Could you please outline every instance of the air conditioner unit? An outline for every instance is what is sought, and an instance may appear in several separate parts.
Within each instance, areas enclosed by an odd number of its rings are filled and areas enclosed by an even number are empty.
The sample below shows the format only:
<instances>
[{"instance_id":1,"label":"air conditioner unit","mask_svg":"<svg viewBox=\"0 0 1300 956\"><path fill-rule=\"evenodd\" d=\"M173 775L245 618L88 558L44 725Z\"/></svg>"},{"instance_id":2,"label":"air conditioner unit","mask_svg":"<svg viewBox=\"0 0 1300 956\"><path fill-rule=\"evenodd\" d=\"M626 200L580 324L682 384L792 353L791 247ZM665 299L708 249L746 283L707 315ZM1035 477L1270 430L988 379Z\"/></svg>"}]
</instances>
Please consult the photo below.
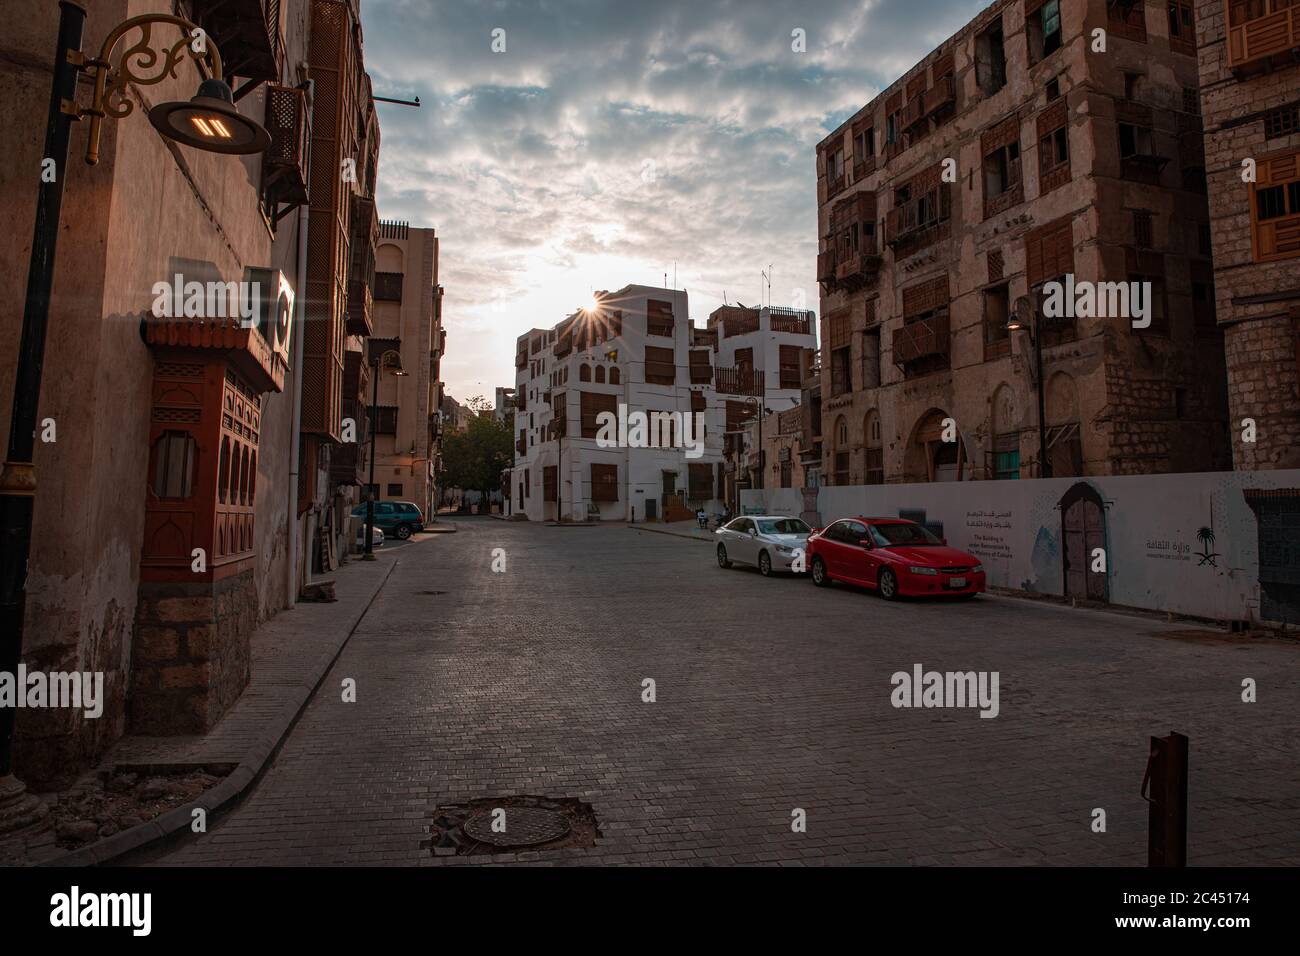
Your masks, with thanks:
<instances>
[{"instance_id":1,"label":"air conditioner unit","mask_svg":"<svg viewBox=\"0 0 1300 956\"><path fill-rule=\"evenodd\" d=\"M251 290L253 283L257 283L258 295L253 323L276 355L287 366L290 362L295 293L292 285L283 271L277 269L248 267L246 280Z\"/></svg>"}]
</instances>

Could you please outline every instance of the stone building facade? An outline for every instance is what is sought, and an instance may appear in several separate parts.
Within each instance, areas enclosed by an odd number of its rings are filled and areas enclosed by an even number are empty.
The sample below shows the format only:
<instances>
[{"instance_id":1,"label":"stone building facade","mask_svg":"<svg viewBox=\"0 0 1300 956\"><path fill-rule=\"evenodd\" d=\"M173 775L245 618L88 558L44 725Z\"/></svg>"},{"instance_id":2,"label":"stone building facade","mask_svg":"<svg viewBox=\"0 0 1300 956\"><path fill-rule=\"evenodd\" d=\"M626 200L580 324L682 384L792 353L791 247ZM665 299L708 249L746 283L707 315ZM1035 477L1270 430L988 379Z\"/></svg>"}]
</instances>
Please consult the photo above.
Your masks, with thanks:
<instances>
[{"instance_id":1,"label":"stone building facade","mask_svg":"<svg viewBox=\"0 0 1300 956\"><path fill-rule=\"evenodd\" d=\"M345 244L355 197L372 198L379 136L363 66L357 0L284 0L277 4L232 5L201 0L102 0L88 10L82 46L90 57L119 22L145 13L178 14L201 26L222 53L239 112L268 129L272 143L263 154L232 156L193 149L162 137L146 116L152 104L192 98L201 77L187 59L160 85L127 84L132 113L103 124L98 165L84 163L89 123L73 124L56 262L38 415L55 423L58 438L36 444L33 542L28 569L23 660L29 670L103 672L107 699L98 720L71 709L23 709L17 717L15 772L29 784L57 786L90 765L124 732L195 733L212 727L249 681L251 634L258 624L294 602L320 537L314 518L336 501L327 463L338 425L345 325L365 331L346 303L351 249ZM0 41L0 126L12 160L0 166L1 208L19 240L0 246L0 385L7 433L59 12L56 4L32 4L23 16L11 17ZM235 316L159 315L155 287L180 275L183 282L260 284L262 306L250 324ZM338 154L360 157L358 177L340 183ZM91 77L82 74L77 101L89 106ZM335 211L338 234L326 227L326 209ZM115 51L115 62L139 35L131 35Z\"/></svg>"},{"instance_id":2,"label":"stone building facade","mask_svg":"<svg viewBox=\"0 0 1300 956\"><path fill-rule=\"evenodd\" d=\"M388 362L380 364L374 495L379 499L415 502L431 520L436 506L434 476L441 434L439 364L446 342L441 313L443 290L438 281L438 241L434 228L411 227L405 222L384 222L380 226L375 289L375 331L368 343L367 358L373 375L376 361L388 354ZM401 376L392 375L394 351L400 359Z\"/></svg>"},{"instance_id":3,"label":"stone building facade","mask_svg":"<svg viewBox=\"0 0 1300 956\"><path fill-rule=\"evenodd\" d=\"M1240 469L1300 467L1300 121L1300 5L1279 0L1200 0L1195 4L1215 278L1216 312L1225 337L1229 405L1234 463ZM1255 181L1247 181L1251 164Z\"/></svg>"},{"instance_id":4,"label":"stone building facade","mask_svg":"<svg viewBox=\"0 0 1300 956\"><path fill-rule=\"evenodd\" d=\"M820 359L821 481L841 484L1213 470L1228 466L1222 335L1215 323L1194 35L1170 18L1165 2L998 0L833 132L817 149L822 330ZM1073 316L1048 315L1053 282L1067 291L1100 282L1151 283L1150 326L1136 329L1116 299L1102 316L1084 306ZM1039 422L1035 354L1028 335L1006 328L1013 313L1033 325L1043 346L1045 421ZM1039 461L1039 425L1046 429L1047 462Z\"/></svg>"}]
</instances>

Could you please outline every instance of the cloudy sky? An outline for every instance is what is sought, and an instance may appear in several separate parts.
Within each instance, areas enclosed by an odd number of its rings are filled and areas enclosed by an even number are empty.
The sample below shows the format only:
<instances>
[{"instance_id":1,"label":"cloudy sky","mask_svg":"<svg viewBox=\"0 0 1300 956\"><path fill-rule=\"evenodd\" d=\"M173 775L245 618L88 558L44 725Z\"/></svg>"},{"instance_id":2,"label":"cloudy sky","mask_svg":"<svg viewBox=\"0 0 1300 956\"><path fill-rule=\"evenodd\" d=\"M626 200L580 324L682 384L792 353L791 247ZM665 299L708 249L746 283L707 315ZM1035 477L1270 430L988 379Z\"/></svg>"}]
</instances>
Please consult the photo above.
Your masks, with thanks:
<instances>
[{"instance_id":1,"label":"cloudy sky","mask_svg":"<svg viewBox=\"0 0 1300 956\"><path fill-rule=\"evenodd\" d=\"M815 144L886 85L974 16L990 0L550 0L481 2L418 0L362 0L365 58L377 95L421 99L419 110L381 104L380 215L437 227L449 349L441 370L449 392L460 400L514 383L514 340L532 327L550 327L602 289L667 281L689 291L692 319L699 325L723 299L755 305L765 293L760 273L772 265L771 303L817 308ZM795 29L805 31L806 52L793 51ZM494 31L504 31L505 52L493 52Z\"/></svg>"}]
</instances>

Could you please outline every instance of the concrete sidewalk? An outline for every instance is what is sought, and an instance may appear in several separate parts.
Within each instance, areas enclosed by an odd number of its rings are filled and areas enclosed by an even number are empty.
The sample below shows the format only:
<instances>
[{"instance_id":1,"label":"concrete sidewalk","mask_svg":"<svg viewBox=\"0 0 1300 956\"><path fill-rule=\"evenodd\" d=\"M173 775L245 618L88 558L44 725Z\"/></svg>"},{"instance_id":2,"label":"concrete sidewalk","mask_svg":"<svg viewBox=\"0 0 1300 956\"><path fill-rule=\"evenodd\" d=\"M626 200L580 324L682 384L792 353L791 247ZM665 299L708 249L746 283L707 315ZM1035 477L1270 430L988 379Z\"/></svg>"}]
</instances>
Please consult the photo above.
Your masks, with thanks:
<instances>
[{"instance_id":1,"label":"concrete sidewalk","mask_svg":"<svg viewBox=\"0 0 1300 956\"><path fill-rule=\"evenodd\" d=\"M325 603L300 603L265 622L251 637L251 680L236 702L208 734L168 737L128 735L120 740L101 763L101 771L159 773L192 768L208 768L228 775L192 803L171 810L147 822L71 852L41 861L56 866L102 864L189 829L195 808L205 809L210 827L213 816L230 808L262 773L408 548L397 551L376 551L374 562L355 558L319 581L333 581L337 601ZM416 547L433 539L419 536L411 543Z\"/></svg>"}]
</instances>

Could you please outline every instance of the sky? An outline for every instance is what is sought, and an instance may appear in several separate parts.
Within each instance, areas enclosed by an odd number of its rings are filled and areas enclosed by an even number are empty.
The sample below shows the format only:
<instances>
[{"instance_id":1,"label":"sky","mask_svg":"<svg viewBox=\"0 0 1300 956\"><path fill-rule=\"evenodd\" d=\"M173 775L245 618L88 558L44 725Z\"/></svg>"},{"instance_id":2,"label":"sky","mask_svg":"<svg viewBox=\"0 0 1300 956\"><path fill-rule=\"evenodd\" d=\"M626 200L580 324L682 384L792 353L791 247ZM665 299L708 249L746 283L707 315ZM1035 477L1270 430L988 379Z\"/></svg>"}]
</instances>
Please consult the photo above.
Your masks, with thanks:
<instances>
[{"instance_id":1,"label":"sky","mask_svg":"<svg viewBox=\"0 0 1300 956\"><path fill-rule=\"evenodd\" d=\"M815 144L986 6L991 0L664 0L440 2L433 0L361 0L365 62L377 95L422 101L418 109L379 103L381 138L378 202L381 217L438 229L447 349L440 368L449 393L462 401L514 383L515 339L530 328L552 326L601 291L636 283L685 288L696 325L724 301L755 306L769 297L762 273L771 269L771 305L818 308Z\"/></svg>"}]
</instances>

